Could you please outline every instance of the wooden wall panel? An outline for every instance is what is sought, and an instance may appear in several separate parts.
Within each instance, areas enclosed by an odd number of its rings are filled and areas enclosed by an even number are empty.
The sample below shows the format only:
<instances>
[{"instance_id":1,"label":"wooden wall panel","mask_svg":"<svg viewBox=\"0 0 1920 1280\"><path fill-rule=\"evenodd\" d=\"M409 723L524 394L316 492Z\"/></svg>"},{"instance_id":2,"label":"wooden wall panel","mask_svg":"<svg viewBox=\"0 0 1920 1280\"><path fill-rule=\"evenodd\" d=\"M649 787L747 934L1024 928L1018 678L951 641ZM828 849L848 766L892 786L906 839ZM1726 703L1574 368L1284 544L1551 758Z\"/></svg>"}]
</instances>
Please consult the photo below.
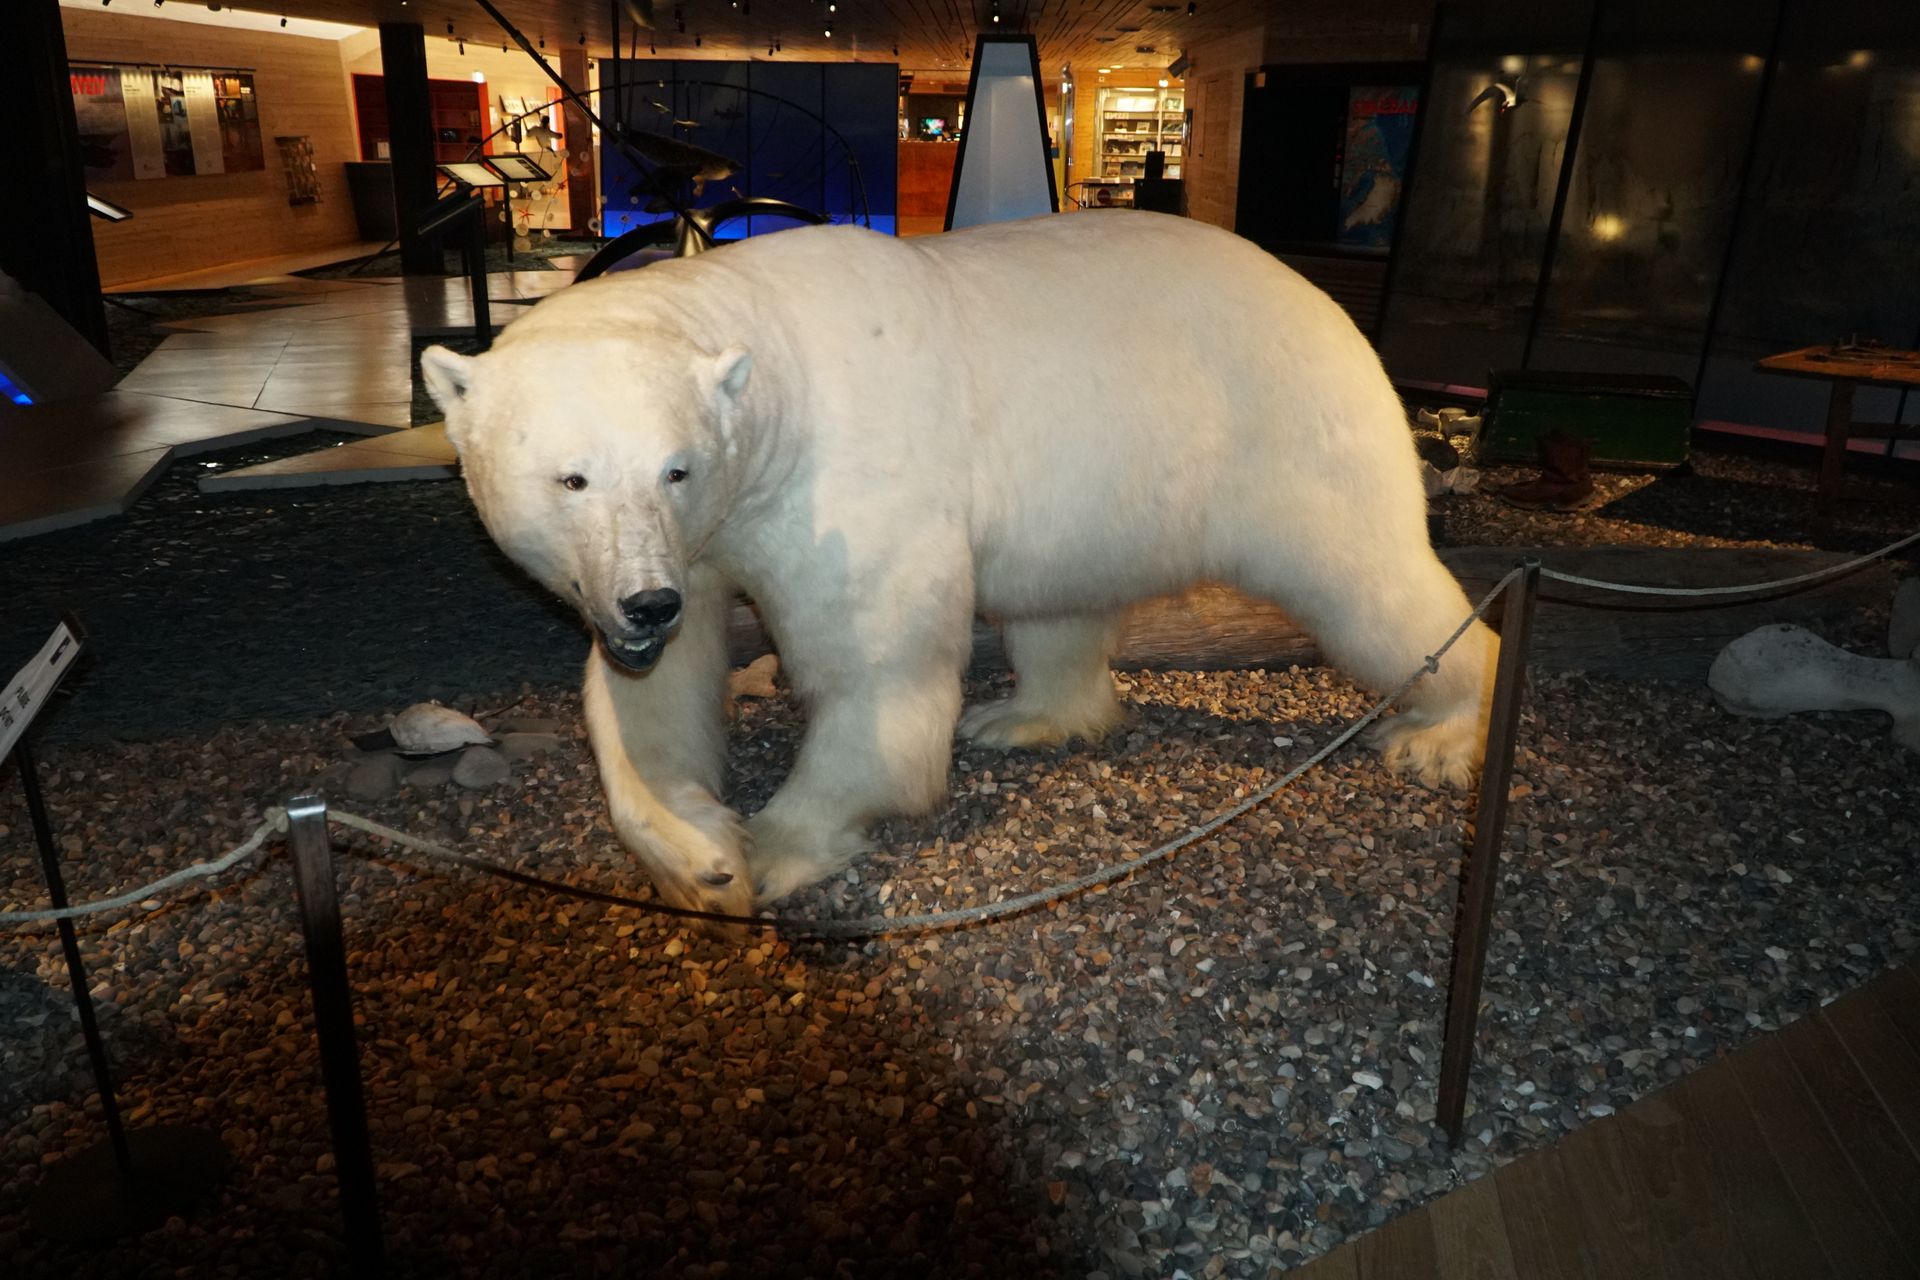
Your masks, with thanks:
<instances>
[{"instance_id":1,"label":"wooden wall panel","mask_svg":"<svg viewBox=\"0 0 1920 1280\"><path fill-rule=\"evenodd\" d=\"M1196 47L1190 52L1192 67L1188 74L1188 104L1193 112L1188 159L1183 169L1187 190L1189 217L1233 230L1238 192L1245 75L1259 67L1266 50L1266 28L1254 28Z\"/></svg>"},{"instance_id":2,"label":"wooden wall panel","mask_svg":"<svg viewBox=\"0 0 1920 1280\"><path fill-rule=\"evenodd\" d=\"M94 237L103 285L110 286L256 258L322 249L358 241L343 163L355 156L352 116L338 46L334 41L221 29L99 10L62 9L70 62L167 63L180 67L217 66L252 67L266 161L265 171L94 184L95 193L133 209L137 216L121 224L95 224ZM321 202L297 207L288 205L286 176L273 138L277 135L307 135L312 141L320 172Z\"/></svg>"}]
</instances>

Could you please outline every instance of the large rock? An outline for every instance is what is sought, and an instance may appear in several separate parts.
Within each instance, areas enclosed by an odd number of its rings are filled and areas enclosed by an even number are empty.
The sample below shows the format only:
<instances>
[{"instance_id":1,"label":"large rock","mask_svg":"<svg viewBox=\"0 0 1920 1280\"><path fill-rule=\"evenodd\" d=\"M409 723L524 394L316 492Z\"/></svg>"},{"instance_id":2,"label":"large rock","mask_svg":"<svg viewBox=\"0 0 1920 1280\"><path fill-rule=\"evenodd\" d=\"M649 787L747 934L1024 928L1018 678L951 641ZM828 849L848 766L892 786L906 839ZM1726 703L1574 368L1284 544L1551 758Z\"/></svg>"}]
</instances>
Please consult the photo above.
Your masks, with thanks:
<instances>
[{"instance_id":1,"label":"large rock","mask_svg":"<svg viewBox=\"0 0 1920 1280\"><path fill-rule=\"evenodd\" d=\"M476 790L489 788L507 781L511 774L511 768L506 758L491 747L473 746L461 753L452 773L453 781L463 787Z\"/></svg>"},{"instance_id":2,"label":"large rock","mask_svg":"<svg viewBox=\"0 0 1920 1280\"><path fill-rule=\"evenodd\" d=\"M1893 717L1893 739L1910 748L1920 749L1920 660L1870 658L1843 651L1803 628L1782 623L1757 629L1728 645L1711 666L1708 683L1719 703L1731 713L1769 719L1809 710L1877 710Z\"/></svg>"}]
</instances>

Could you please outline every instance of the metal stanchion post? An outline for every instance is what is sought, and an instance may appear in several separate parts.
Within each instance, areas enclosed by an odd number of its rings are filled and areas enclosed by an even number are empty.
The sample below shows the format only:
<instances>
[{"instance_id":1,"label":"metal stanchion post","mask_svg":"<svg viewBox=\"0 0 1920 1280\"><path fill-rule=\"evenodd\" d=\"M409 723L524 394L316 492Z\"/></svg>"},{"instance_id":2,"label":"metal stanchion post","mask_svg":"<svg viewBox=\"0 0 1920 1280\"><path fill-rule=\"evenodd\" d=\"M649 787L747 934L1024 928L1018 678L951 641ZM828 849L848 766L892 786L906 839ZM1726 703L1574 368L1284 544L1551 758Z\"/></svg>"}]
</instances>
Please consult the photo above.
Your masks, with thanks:
<instances>
[{"instance_id":1,"label":"metal stanchion post","mask_svg":"<svg viewBox=\"0 0 1920 1280\"><path fill-rule=\"evenodd\" d=\"M1493 904L1497 884L1534 605L1540 577L1540 561L1524 561L1522 575L1503 592L1503 615L1498 662L1471 856L1461 869L1456 909L1456 925L1438 1096L1437 1117L1453 1142L1459 1142L1471 1065Z\"/></svg>"},{"instance_id":2,"label":"metal stanchion post","mask_svg":"<svg viewBox=\"0 0 1920 1280\"><path fill-rule=\"evenodd\" d=\"M129 1131L124 1126L74 924L65 917L56 922L76 1007L108 1133L108 1142L83 1149L51 1165L29 1203L29 1219L36 1231L51 1238L76 1243L93 1243L152 1230L169 1217L185 1213L225 1175L231 1160L217 1134L188 1126L164 1125ZM32 752L23 737L13 751L53 908L66 908L69 903Z\"/></svg>"},{"instance_id":3,"label":"metal stanchion post","mask_svg":"<svg viewBox=\"0 0 1920 1280\"><path fill-rule=\"evenodd\" d=\"M121 1177L132 1178L134 1168L87 977L73 920L64 918L56 923L77 1011L107 1129L115 1168ZM51 908L63 909L70 905L30 746L23 737L14 751L23 793L40 856Z\"/></svg>"},{"instance_id":4,"label":"metal stanchion post","mask_svg":"<svg viewBox=\"0 0 1920 1280\"><path fill-rule=\"evenodd\" d=\"M350 1265L356 1277L366 1280L385 1274L374 1174L331 851L327 833L325 800L310 794L292 799L286 806L326 1096Z\"/></svg>"}]
</instances>

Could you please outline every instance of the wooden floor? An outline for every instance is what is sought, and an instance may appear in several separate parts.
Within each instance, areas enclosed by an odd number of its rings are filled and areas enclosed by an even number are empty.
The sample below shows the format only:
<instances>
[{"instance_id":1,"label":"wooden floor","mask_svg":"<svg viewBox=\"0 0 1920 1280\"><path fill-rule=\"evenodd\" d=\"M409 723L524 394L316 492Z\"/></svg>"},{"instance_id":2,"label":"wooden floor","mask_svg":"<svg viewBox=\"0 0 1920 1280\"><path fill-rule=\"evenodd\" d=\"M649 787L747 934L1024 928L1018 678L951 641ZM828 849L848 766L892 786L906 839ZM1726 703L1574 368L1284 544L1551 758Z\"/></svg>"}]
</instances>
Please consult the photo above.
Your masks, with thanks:
<instances>
[{"instance_id":1,"label":"wooden floor","mask_svg":"<svg viewBox=\"0 0 1920 1280\"><path fill-rule=\"evenodd\" d=\"M1612 1116L1592 1122L1552 1148L1518 1160L1291 1273L1307 1280L1369 1280L1476 1277L1498 1280L1644 1280L1714 1277L1862 1280L1920 1275L1920 977L1912 968L1890 971L1869 985Z\"/></svg>"}]
</instances>

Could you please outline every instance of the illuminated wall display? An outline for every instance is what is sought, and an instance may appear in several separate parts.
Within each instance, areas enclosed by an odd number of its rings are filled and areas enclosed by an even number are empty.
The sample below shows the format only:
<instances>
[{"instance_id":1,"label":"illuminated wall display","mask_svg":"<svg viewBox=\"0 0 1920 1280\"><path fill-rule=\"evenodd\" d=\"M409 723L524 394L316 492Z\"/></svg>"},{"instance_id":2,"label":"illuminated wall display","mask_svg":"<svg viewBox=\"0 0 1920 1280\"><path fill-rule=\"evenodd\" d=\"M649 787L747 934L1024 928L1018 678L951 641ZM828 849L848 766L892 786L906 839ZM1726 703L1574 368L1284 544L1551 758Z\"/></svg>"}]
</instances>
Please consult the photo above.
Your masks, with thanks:
<instances>
[{"instance_id":1,"label":"illuminated wall display","mask_svg":"<svg viewBox=\"0 0 1920 1280\"><path fill-rule=\"evenodd\" d=\"M266 166L252 75L234 71L168 67L77 65L70 70L70 81L86 176L91 181L116 181L264 170Z\"/></svg>"}]
</instances>

